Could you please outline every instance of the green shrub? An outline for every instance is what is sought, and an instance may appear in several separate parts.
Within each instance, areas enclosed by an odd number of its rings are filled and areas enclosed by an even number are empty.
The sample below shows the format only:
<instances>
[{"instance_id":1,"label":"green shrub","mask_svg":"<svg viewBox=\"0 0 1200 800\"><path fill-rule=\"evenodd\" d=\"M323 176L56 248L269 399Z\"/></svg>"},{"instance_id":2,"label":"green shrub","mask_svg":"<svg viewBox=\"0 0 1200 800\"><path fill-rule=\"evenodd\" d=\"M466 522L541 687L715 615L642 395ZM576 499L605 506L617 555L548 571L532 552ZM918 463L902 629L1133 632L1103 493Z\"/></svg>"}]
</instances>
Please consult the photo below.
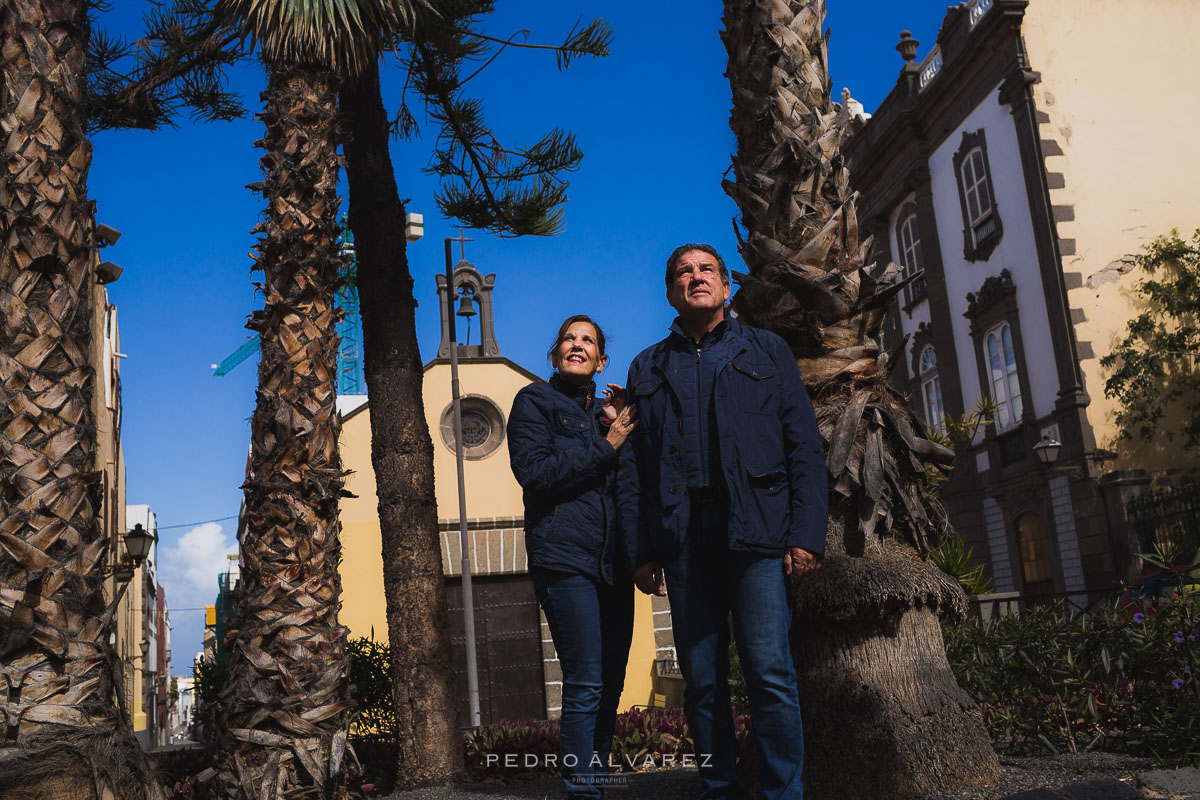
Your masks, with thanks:
<instances>
[{"instance_id":1,"label":"green shrub","mask_svg":"<svg viewBox=\"0 0 1200 800\"><path fill-rule=\"evenodd\" d=\"M559 774L559 721L528 720L517 722L503 722L464 733L467 771L475 779L511 781L535 776ZM618 715L614 729L613 750L609 760L612 772L640 771L651 767L686 763L684 757L694 758L694 746L681 708L636 708ZM740 751L744 747L749 728L748 716L735 714L735 728Z\"/></svg>"},{"instance_id":2,"label":"green shrub","mask_svg":"<svg viewBox=\"0 0 1200 800\"><path fill-rule=\"evenodd\" d=\"M1038 754L1082 751L1089 749L1119 750L1148 757L1161 764L1200 764L1200 680L1200 595L1181 588L1168 598L1156 601L1115 601L1088 616L1073 616L1060 605L1032 610L1018 616L1003 616L986 623L975 620L944 628L947 655L960 686L977 700L996 748L1010 754Z\"/></svg>"},{"instance_id":3,"label":"green shrub","mask_svg":"<svg viewBox=\"0 0 1200 800\"><path fill-rule=\"evenodd\" d=\"M396 728L390 669L390 648L387 643L374 641L373 637L357 637L349 639L346 650L351 659L350 677L352 698L356 704L354 721L351 726L350 734L353 738L386 741L394 741Z\"/></svg>"},{"instance_id":4,"label":"green shrub","mask_svg":"<svg viewBox=\"0 0 1200 800\"><path fill-rule=\"evenodd\" d=\"M228 676L228 656L222 652L210 657L202 656L196 660L194 668L194 705L192 717L193 737L207 747L213 747L218 715L218 698Z\"/></svg>"},{"instance_id":5,"label":"green shrub","mask_svg":"<svg viewBox=\"0 0 1200 800\"><path fill-rule=\"evenodd\" d=\"M966 594L971 595L989 594L993 591L990 580L985 577L985 566L976 559L973 549L967 546L960 536L955 535L930 553L933 562L941 571L958 581Z\"/></svg>"},{"instance_id":6,"label":"green shrub","mask_svg":"<svg viewBox=\"0 0 1200 800\"><path fill-rule=\"evenodd\" d=\"M509 781L517 777L527 777L539 774L558 774L557 766L548 766L547 755L559 753L559 724L557 720L526 720L522 721L508 721L464 732L465 760L468 773L475 779L496 779Z\"/></svg>"}]
</instances>

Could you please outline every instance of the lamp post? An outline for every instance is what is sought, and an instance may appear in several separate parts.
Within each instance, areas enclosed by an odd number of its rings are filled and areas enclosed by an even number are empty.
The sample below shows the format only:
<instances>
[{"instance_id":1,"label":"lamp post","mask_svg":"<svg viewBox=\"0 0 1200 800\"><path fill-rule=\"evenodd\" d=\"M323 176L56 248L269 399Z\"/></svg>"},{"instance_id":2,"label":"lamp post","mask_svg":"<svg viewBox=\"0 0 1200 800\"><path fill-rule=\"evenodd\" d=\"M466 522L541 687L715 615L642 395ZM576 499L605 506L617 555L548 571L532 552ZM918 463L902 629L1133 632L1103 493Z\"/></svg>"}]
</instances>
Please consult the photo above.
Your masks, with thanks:
<instances>
[{"instance_id":1,"label":"lamp post","mask_svg":"<svg viewBox=\"0 0 1200 800\"><path fill-rule=\"evenodd\" d=\"M460 387L458 371L458 348L455 316L462 315L468 317L475 312L472 306L457 311L453 308L456 293L453 275L452 245L455 240L464 244L467 240L461 231L457 239L445 238L446 296L451 375L454 440L457 472L462 584L464 615L467 679L470 717L470 727L480 726L480 703L478 681L469 534L467 526L464 469L464 451ZM464 294L464 304L468 301Z\"/></svg>"}]
</instances>

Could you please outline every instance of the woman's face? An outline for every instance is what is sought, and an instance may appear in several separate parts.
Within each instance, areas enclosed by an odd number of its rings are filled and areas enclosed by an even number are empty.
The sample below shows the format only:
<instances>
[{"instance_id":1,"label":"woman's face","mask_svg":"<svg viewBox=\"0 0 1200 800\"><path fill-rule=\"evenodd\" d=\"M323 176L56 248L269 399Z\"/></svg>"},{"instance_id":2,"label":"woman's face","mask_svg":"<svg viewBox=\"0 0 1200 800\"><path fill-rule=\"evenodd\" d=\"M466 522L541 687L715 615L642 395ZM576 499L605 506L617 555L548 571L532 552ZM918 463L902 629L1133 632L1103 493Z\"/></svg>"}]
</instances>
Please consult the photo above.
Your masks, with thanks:
<instances>
[{"instance_id":1,"label":"woman's face","mask_svg":"<svg viewBox=\"0 0 1200 800\"><path fill-rule=\"evenodd\" d=\"M575 383L581 384L590 381L596 373L603 370L607 357L599 353L595 328L590 323L579 321L571 324L561 338L555 356L556 366L561 376Z\"/></svg>"}]
</instances>

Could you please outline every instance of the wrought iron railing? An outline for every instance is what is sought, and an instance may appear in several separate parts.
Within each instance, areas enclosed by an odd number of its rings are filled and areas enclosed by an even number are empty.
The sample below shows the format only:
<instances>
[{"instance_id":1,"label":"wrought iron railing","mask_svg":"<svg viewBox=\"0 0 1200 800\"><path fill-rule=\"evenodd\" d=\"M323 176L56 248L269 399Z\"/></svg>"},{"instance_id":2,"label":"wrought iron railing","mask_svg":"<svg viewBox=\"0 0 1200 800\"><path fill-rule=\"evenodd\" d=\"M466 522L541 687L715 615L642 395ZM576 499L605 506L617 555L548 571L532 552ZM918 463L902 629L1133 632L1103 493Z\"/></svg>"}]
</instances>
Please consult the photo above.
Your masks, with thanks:
<instances>
[{"instance_id":1,"label":"wrought iron railing","mask_svg":"<svg viewBox=\"0 0 1200 800\"><path fill-rule=\"evenodd\" d=\"M1200 485L1190 484L1147 493L1129 500L1126 510L1131 531L1143 552L1150 553L1160 550L1173 564L1190 563L1200 546Z\"/></svg>"}]
</instances>

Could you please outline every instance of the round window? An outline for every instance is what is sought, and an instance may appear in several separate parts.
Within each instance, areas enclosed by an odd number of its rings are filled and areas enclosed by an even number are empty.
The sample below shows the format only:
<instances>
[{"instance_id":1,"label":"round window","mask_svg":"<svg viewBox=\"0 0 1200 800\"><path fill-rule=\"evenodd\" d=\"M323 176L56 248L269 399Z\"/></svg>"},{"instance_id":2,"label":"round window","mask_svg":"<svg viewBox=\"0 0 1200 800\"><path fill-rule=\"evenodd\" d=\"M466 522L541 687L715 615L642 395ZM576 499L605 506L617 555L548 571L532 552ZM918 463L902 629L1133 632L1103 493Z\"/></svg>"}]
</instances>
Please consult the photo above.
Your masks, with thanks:
<instances>
[{"instance_id":1,"label":"round window","mask_svg":"<svg viewBox=\"0 0 1200 800\"><path fill-rule=\"evenodd\" d=\"M461 398L462 439L464 446L464 458L471 460L478 460L488 457L500 446L504 438L504 416L495 403L486 397L478 395L469 395ZM442 440L445 446L453 452L455 448L453 405L449 403L442 413L439 427Z\"/></svg>"}]
</instances>

